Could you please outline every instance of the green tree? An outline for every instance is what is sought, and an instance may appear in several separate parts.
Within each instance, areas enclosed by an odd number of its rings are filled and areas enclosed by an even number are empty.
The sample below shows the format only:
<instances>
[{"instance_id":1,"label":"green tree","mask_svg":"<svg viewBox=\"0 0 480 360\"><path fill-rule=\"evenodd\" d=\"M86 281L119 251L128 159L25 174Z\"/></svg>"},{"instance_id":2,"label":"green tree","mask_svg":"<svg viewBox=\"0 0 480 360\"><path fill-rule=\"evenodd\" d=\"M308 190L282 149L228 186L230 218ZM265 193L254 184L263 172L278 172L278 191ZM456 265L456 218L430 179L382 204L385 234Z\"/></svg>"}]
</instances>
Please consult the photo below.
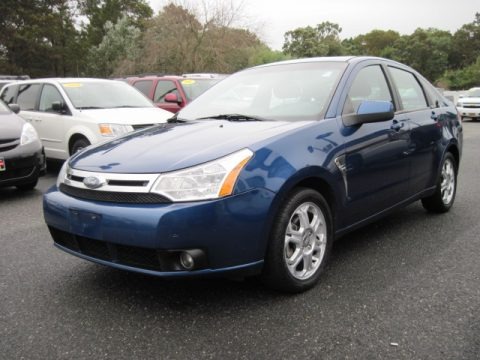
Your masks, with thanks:
<instances>
[{"instance_id":1,"label":"green tree","mask_svg":"<svg viewBox=\"0 0 480 360\"><path fill-rule=\"evenodd\" d=\"M455 70L447 70L444 75L441 79L440 82L444 83L449 89L456 90L466 89L472 87L480 85L480 56L478 56L475 63L464 68Z\"/></svg>"},{"instance_id":2,"label":"green tree","mask_svg":"<svg viewBox=\"0 0 480 360\"><path fill-rule=\"evenodd\" d=\"M449 67L449 56L452 43L452 36L450 32L431 28L427 29L418 28L413 34L401 36L394 44L393 48L386 48L388 51L388 57L408 65L416 69L431 81L433 82L439 78ZM382 52L385 56L386 51Z\"/></svg>"},{"instance_id":3,"label":"green tree","mask_svg":"<svg viewBox=\"0 0 480 360\"><path fill-rule=\"evenodd\" d=\"M153 11L146 0L77 0L80 13L86 17L87 23L85 26L86 36L89 44L93 46L98 45L106 34L105 24L109 21L114 24L122 17L127 17L137 27L142 28L144 21L153 15Z\"/></svg>"},{"instance_id":4,"label":"green tree","mask_svg":"<svg viewBox=\"0 0 480 360\"><path fill-rule=\"evenodd\" d=\"M90 73L97 76L105 77L109 77L114 74L114 71L120 69L126 73L131 71L135 71L135 60L139 55L139 45L141 34L140 28L135 27L127 17L122 17L114 24L108 20L104 27L106 33L99 45L90 49L89 57Z\"/></svg>"},{"instance_id":5,"label":"green tree","mask_svg":"<svg viewBox=\"0 0 480 360\"><path fill-rule=\"evenodd\" d=\"M74 26L74 15L71 1L67 0L1 0L0 5L0 72L11 73L23 73L33 76L63 76L74 73L76 68L76 59L78 59L78 33Z\"/></svg>"},{"instance_id":6,"label":"green tree","mask_svg":"<svg viewBox=\"0 0 480 360\"><path fill-rule=\"evenodd\" d=\"M452 47L449 59L452 68L462 68L474 63L480 54L480 13L476 13L474 21L471 23L463 25L459 30L457 30L453 36Z\"/></svg>"},{"instance_id":7,"label":"green tree","mask_svg":"<svg viewBox=\"0 0 480 360\"><path fill-rule=\"evenodd\" d=\"M306 57L342 55L344 50L340 40L339 35L342 30L338 24L332 23L327 21L317 25L316 27L309 26L292 30L285 33L284 38L283 52L294 57Z\"/></svg>"},{"instance_id":8,"label":"green tree","mask_svg":"<svg viewBox=\"0 0 480 360\"><path fill-rule=\"evenodd\" d=\"M345 53L351 55L357 55L380 56L382 57L389 53L390 49L394 46L395 42L401 37L398 32L391 30L386 31L382 30L373 30L366 34L358 36L354 38L344 40L342 43L345 49Z\"/></svg>"}]
</instances>

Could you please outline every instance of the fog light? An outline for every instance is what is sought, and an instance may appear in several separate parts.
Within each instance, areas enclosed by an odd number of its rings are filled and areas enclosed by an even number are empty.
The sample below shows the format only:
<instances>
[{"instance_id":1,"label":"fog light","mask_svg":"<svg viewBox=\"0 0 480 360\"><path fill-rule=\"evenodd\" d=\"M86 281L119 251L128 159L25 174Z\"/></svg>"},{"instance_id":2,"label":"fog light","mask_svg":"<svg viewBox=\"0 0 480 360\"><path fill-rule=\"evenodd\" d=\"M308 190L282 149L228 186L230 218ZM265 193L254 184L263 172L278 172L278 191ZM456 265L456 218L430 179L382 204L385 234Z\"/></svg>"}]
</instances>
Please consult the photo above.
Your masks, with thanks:
<instances>
[{"instance_id":1,"label":"fog light","mask_svg":"<svg viewBox=\"0 0 480 360\"><path fill-rule=\"evenodd\" d=\"M187 270L192 270L194 266L194 260L192 256L187 252L182 252L180 255L180 262L182 266L183 267Z\"/></svg>"}]
</instances>

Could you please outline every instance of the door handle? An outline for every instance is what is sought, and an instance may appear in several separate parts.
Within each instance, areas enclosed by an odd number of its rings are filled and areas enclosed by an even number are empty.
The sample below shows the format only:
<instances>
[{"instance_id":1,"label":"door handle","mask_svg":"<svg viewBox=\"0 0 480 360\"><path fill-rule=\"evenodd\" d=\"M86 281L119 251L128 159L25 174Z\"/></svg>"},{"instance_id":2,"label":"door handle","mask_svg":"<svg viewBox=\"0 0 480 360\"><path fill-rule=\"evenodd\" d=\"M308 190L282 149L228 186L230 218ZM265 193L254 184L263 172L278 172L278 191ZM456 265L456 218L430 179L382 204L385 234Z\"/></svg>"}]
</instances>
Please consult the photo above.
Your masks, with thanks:
<instances>
[{"instance_id":1,"label":"door handle","mask_svg":"<svg viewBox=\"0 0 480 360\"><path fill-rule=\"evenodd\" d=\"M398 131L404 127L404 123L403 121L393 120L393 124L391 125L391 129L397 131Z\"/></svg>"},{"instance_id":2,"label":"door handle","mask_svg":"<svg viewBox=\"0 0 480 360\"><path fill-rule=\"evenodd\" d=\"M34 119L34 121L38 123L42 122L42 120L40 119Z\"/></svg>"}]
</instances>

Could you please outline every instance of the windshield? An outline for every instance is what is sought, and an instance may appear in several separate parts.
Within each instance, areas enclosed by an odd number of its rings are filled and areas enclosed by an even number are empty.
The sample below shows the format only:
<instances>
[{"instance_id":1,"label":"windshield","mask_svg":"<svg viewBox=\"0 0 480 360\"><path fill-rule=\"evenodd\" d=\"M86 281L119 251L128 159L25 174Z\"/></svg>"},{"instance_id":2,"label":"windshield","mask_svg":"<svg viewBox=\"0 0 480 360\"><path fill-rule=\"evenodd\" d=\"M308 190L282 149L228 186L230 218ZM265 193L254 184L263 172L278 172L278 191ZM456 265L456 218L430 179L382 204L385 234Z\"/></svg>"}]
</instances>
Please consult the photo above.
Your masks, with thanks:
<instances>
[{"instance_id":1,"label":"windshield","mask_svg":"<svg viewBox=\"0 0 480 360\"><path fill-rule=\"evenodd\" d=\"M134 88L127 84L119 81L77 81L61 84L75 108L80 109L103 109L129 107L141 108L152 107L154 106L147 98Z\"/></svg>"},{"instance_id":2,"label":"windshield","mask_svg":"<svg viewBox=\"0 0 480 360\"><path fill-rule=\"evenodd\" d=\"M475 88L471 89L467 92L466 97L480 97L480 88Z\"/></svg>"},{"instance_id":3,"label":"windshield","mask_svg":"<svg viewBox=\"0 0 480 360\"><path fill-rule=\"evenodd\" d=\"M180 82L183 89L188 100L190 101L196 98L208 89L221 80L220 78L212 79L197 79L185 78Z\"/></svg>"},{"instance_id":4,"label":"windshield","mask_svg":"<svg viewBox=\"0 0 480 360\"><path fill-rule=\"evenodd\" d=\"M1 100L0 101L0 113L10 113L11 111L9 107Z\"/></svg>"},{"instance_id":5,"label":"windshield","mask_svg":"<svg viewBox=\"0 0 480 360\"><path fill-rule=\"evenodd\" d=\"M230 76L210 89L188 106L179 112L178 118L186 120L214 117L227 114L239 114L262 119L291 121L319 119L324 112L337 83L347 64L343 62L321 62L317 62L282 64L254 68L243 71Z\"/></svg>"}]
</instances>

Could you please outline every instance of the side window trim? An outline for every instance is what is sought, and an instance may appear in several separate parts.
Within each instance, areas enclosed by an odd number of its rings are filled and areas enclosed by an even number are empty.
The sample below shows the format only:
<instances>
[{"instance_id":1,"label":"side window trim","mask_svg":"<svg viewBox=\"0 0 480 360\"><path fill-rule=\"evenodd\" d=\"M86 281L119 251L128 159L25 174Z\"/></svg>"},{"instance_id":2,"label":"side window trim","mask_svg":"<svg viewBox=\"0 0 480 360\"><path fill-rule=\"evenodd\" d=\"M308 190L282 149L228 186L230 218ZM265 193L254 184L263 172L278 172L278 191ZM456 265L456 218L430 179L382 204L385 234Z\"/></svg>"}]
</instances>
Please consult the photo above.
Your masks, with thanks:
<instances>
[{"instance_id":1,"label":"side window trim","mask_svg":"<svg viewBox=\"0 0 480 360\"><path fill-rule=\"evenodd\" d=\"M346 103L347 103L351 88L360 72L369 67L376 66L378 67L383 75L383 77L387 86L392 103L393 104L395 113L397 113L399 108L398 103L397 95L394 89L393 83L391 82L388 74L383 63L375 62L374 64L373 62L365 65L358 69L354 74L352 79L346 88L345 97L342 105L340 111L340 115L345 115L344 111Z\"/></svg>"}]
</instances>

